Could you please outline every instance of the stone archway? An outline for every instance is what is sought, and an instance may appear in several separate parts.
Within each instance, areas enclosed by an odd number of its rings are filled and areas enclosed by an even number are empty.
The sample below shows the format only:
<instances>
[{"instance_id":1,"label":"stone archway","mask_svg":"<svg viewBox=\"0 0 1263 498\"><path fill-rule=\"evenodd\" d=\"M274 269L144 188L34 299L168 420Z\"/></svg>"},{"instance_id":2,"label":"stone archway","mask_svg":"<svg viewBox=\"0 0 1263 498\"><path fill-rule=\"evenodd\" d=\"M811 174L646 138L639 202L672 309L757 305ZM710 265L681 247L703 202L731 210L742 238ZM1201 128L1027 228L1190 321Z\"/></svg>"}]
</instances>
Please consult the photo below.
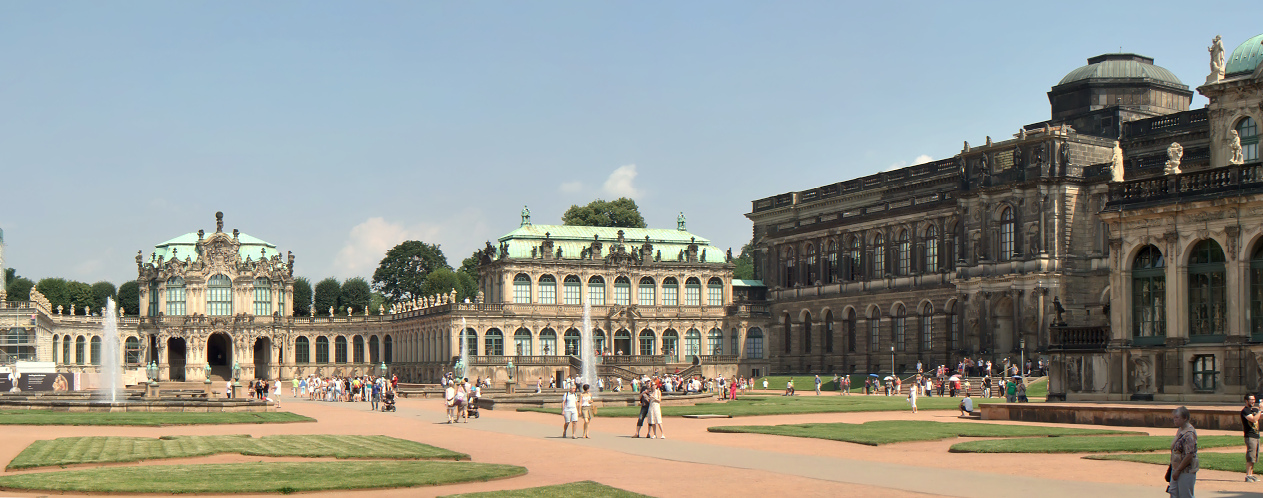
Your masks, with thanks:
<instances>
[{"instance_id":1,"label":"stone archway","mask_svg":"<svg viewBox=\"0 0 1263 498\"><path fill-rule=\"evenodd\" d=\"M169 338L167 346L168 380L181 382L186 381L186 363L187 347L185 339L181 338Z\"/></svg>"},{"instance_id":2,"label":"stone archway","mask_svg":"<svg viewBox=\"0 0 1263 498\"><path fill-rule=\"evenodd\" d=\"M266 337L261 337L255 341L253 348L254 368L254 379L270 379L270 360L272 347L271 340Z\"/></svg>"},{"instance_id":3,"label":"stone archway","mask_svg":"<svg viewBox=\"0 0 1263 498\"><path fill-rule=\"evenodd\" d=\"M231 378L232 374L232 370L233 353L231 340L227 334L223 333L214 333L207 339L206 354L206 361L211 367L211 376L217 380L226 380Z\"/></svg>"}]
</instances>

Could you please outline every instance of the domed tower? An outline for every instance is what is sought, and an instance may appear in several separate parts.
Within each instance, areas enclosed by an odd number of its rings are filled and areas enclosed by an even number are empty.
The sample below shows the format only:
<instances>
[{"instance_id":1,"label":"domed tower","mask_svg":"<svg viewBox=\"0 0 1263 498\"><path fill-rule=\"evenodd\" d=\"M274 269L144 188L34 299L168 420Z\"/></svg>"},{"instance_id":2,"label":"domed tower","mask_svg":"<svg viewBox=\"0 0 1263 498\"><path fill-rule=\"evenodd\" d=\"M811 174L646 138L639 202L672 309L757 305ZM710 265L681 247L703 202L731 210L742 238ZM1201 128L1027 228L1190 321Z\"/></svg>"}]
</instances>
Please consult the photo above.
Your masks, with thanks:
<instances>
[{"instance_id":1,"label":"domed tower","mask_svg":"<svg viewBox=\"0 0 1263 498\"><path fill-rule=\"evenodd\" d=\"M1255 164L1260 162L1260 128L1263 123L1263 33L1248 39L1235 48L1227 59L1221 59L1222 76L1213 73L1206 84L1198 88L1198 92L1208 98L1211 167L1221 167L1236 164ZM1219 48L1219 54L1222 58L1222 45L1215 43ZM1212 68L1216 65L1212 49Z\"/></svg>"},{"instance_id":2,"label":"domed tower","mask_svg":"<svg viewBox=\"0 0 1263 498\"><path fill-rule=\"evenodd\" d=\"M1120 123L1188 110L1193 92L1170 71L1154 64L1154 59L1137 54L1117 53L1100 55L1087 60L1088 64L1070 72L1048 92L1051 109L1051 120L1053 124L1067 123L1080 133L1113 138L1119 137Z\"/></svg>"}]
</instances>

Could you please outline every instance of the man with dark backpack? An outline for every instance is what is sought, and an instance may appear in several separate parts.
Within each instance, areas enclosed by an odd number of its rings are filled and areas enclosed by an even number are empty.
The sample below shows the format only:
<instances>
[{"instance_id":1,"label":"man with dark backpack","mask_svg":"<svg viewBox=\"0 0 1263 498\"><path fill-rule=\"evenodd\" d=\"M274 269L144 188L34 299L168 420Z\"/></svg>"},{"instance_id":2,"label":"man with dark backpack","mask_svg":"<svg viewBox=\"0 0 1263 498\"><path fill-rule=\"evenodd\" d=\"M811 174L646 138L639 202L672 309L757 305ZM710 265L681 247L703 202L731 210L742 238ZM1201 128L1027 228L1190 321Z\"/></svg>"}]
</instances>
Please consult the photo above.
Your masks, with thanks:
<instances>
[{"instance_id":1,"label":"man with dark backpack","mask_svg":"<svg viewBox=\"0 0 1263 498\"><path fill-rule=\"evenodd\" d=\"M639 403L640 409L634 437L639 439L641 429L648 415L651 401L648 390L647 390L642 387L639 391Z\"/></svg>"}]
</instances>

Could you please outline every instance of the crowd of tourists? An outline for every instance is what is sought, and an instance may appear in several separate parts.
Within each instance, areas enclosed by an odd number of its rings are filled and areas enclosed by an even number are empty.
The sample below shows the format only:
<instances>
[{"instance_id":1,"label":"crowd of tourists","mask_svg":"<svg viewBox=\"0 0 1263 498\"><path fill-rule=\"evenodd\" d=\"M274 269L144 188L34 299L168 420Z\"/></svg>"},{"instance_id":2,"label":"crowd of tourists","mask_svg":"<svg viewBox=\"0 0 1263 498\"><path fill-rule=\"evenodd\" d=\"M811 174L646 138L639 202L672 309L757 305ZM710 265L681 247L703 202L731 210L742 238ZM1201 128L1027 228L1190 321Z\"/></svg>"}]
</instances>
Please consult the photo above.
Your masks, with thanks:
<instances>
[{"instance_id":1,"label":"crowd of tourists","mask_svg":"<svg viewBox=\"0 0 1263 498\"><path fill-rule=\"evenodd\" d=\"M319 377L313 374L305 377L292 379L292 397L305 397L313 401L338 402L368 402L372 410L393 408L398 384L398 377L393 375L390 379L380 376L376 377L368 376ZM277 398L279 398L279 383L276 388Z\"/></svg>"}]
</instances>

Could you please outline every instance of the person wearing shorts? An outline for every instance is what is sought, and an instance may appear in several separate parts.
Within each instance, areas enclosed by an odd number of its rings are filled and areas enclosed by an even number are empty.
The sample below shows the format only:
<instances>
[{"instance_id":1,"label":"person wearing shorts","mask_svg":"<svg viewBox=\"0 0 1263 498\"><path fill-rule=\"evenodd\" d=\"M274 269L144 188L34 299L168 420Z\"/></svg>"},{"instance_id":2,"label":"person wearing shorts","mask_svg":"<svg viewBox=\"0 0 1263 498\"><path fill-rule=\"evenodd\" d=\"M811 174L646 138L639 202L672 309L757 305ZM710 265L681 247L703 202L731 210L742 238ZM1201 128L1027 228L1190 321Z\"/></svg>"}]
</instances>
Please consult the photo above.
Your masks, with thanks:
<instances>
[{"instance_id":1,"label":"person wearing shorts","mask_svg":"<svg viewBox=\"0 0 1263 498\"><path fill-rule=\"evenodd\" d=\"M640 432L648 415L649 415L650 401L649 393L644 389L639 389L639 401L640 409L636 427L636 434L632 437L639 438L640 436Z\"/></svg>"},{"instance_id":2,"label":"person wearing shorts","mask_svg":"<svg viewBox=\"0 0 1263 498\"><path fill-rule=\"evenodd\" d=\"M1246 450L1246 482L1258 482L1253 471L1258 459L1258 455L1260 435L1258 427L1260 416L1260 409L1256 403L1256 398L1254 394L1245 394L1245 405L1240 414L1244 432L1244 439Z\"/></svg>"},{"instance_id":3,"label":"person wearing shorts","mask_svg":"<svg viewBox=\"0 0 1263 498\"><path fill-rule=\"evenodd\" d=\"M562 438L566 437L567 430L570 430L571 438L576 438L575 433L577 432L579 416L578 411L578 401L574 386L572 384L568 391L563 395L562 404L562 412L564 421Z\"/></svg>"}]
</instances>

